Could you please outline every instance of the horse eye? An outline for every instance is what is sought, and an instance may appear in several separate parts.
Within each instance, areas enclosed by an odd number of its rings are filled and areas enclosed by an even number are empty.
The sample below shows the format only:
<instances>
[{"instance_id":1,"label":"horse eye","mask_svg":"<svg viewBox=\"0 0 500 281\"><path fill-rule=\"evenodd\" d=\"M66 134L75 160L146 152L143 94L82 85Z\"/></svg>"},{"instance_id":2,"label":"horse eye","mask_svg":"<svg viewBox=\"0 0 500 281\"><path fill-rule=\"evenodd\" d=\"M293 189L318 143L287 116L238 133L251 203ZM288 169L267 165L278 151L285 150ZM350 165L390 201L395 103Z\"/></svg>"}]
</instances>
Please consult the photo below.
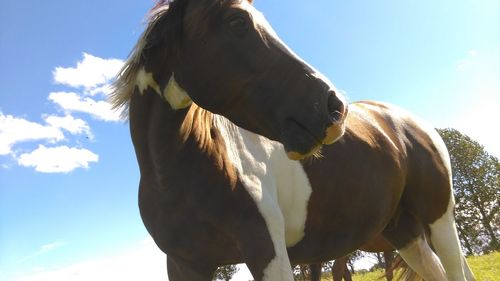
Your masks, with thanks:
<instances>
[{"instance_id":1,"label":"horse eye","mask_svg":"<svg viewBox=\"0 0 500 281\"><path fill-rule=\"evenodd\" d=\"M239 33L241 33L247 30L248 28L247 20L244 17L240 16L234 16L236 17L232 17L229 21L229 25L231 29Z\"/></svg>"}]
</instances>

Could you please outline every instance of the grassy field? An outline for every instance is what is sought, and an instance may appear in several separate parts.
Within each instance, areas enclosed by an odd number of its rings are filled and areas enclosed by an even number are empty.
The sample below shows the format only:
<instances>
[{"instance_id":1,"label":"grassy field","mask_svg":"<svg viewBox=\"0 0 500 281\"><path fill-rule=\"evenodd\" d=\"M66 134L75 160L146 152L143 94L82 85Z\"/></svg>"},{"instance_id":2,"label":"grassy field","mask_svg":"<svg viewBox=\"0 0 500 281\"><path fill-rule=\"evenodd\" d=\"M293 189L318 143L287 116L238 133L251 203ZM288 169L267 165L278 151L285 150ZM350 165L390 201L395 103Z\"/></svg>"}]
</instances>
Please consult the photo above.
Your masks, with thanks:
<instances>
[{"instance_id":1,"label":"grassy field","mask_svg":"<svg viewBox=\"0 0 500 281\"><path fill-rule=\"evenodd\" d=\"M468 262L478 281L496 281L500 280L500 252L496 252L491 254L483 256L473 257L468 258Z\"/></svg>"},{"instance_id":2,"label":"grassy field","mask_svg":"<svg viewBox=\"0 0 500 281\"><path fill-rule=\"evenodd\" d=\"M496 252L491 254L482 256L475 257L471 257L467 259L470 266L475 275L477 281L500 281L500 252ZM383 275L383 270L377 270L379 271L370 272L363 274L357 274L353 275L353 281L365 281L382 280L386 280L378 278ZM323 277L321 281L331 281L332 279L331 275L329 274Z\"/></svg>"}]
</instances>

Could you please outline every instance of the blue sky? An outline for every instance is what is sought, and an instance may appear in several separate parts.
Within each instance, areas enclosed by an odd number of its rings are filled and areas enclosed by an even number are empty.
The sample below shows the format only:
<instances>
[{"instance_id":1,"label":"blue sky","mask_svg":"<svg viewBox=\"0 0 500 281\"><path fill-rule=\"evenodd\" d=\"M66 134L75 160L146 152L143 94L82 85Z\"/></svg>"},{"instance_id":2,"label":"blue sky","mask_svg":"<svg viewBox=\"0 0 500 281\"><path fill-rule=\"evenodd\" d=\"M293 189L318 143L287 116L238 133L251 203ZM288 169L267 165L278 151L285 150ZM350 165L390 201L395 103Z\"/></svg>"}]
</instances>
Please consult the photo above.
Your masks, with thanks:
<instances>
[{"instance_id":1,"label":"blue sky","mask_svg":"<svg viewBox=\"0 0 500 281\"><path fill-rule=\"evenodd\" d=\"M138 214L137 201L138 170L130 140L127 124L119 120L104 101L109 83L141 33L146 12L153 6L153 0L133 1L106 0L67 1L59 0L37 1L1 0L0 5L0 280L98 280L111 279L134 280L165 280L164 259L148 238ZM372 99L393 103L409 110L437 127L454 127L470 135L498 157L500 153L498 126L500 102L500 4L497 0L389 1L336 1L328 0L306 1L289 0L285 1L256 0L255 6L263 12L282 39L296 52L326 75L351 100Z\"/></svg>"}]
</instances>

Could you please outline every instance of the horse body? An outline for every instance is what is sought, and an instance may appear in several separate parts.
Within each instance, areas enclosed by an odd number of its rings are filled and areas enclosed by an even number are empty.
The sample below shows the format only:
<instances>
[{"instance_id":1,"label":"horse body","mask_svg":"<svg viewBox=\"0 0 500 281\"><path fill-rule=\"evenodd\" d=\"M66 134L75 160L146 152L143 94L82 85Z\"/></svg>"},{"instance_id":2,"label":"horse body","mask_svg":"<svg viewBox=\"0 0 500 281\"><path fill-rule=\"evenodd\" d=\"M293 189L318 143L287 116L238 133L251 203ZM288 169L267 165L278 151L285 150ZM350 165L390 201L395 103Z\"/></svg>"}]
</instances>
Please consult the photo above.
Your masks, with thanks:
<instances>
[{"instance_id":1,"label":"horse body","mask_svg":"<svg viewBox=\"0 0 500 281\"><path fill-rule=\"evenodd\" d=\"M446 275L440 261L423 239L426 230L452 280L465 280L463 260L454 226L449 161L443 144L434 130L422 127L404 112L376 102L363 102L347 105L328 80L299 58L279 39L260 13L251 6L251 1L221 0L163 0L154 11L152 19L116 82L113 100L115 107L127 107L131 133L141 174L139 193L139 207L145 226L161 250L167 254L167 264L170 280L210 280L218 265L245 262L256 280L293 280L290 264L316 262L344 256L380 233L395 246L410 266L430 280L446 280ZM305 158L318 153L324 143L323 157ZM443 240L443 233L453 238ZM435 266L422 266L429 261Z\"/></svg>"},{"instance_id":2,"label":"horse body","mask_svg":"<svg viewBox=\"0 0 500 281\"><path fill-rule=\"evenodd\" d=\"M255 265L252 271L258 281L259 269L262 273L277 256L280 269L292 264L315 262L338 258L356 249L380 233L386 234L395 247L402 248L420 235L423 226L431 224L445 213L451 194L446 159L440 159L439 143L406 115L385 105L371 102L351 103L344 136L334 144L324 147L322 157L298 162L287 159L281 144L240 128L221 116L213 114L194 105L176 112L155 93L132 96L130 107L130 125L141 169L140 208L145 225L160 248L171 256L190 264L212 270L218 265L244 262ZM406 197L419 192L422 199L443 202L432 206ZM419 207L425 211L416 223L411 216ZM407 163L417 161L411 155L419 155L421 163L417 168ZM433 188L417 185L423 181ZM442 171L433 178L434 171Z\"/></svg>"}]
</instances>

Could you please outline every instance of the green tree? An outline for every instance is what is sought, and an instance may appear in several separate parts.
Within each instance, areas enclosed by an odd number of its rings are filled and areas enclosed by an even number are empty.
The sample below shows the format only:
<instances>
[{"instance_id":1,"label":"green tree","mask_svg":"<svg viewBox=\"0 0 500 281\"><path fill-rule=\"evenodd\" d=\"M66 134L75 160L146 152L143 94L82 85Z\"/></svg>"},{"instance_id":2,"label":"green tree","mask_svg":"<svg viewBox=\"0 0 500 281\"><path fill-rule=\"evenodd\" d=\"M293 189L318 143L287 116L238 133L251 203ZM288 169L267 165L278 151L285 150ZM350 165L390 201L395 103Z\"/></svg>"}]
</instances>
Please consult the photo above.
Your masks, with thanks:
<instances>
[{"instance_id":1,"label":"green tree","mask_svg":"<svg viewBox=\"0 0 500 281\"><path fill-rule=\"evenodd\" d=\"M500 234L499 200L500 196L500 164L498 158L489 154L479 143L455 129L437 129L449 150L452 168L453 181L456 203L456 215L457 227L462 244L468 255L486 253L500 249L498 238Z\"/></svg>"},{"instance_id":2,"label":"green tree","mask_svg":"<svg viewBox=\"0 0 500 281\"><path fill-rule=\"evenodd\" d=\"M292 266L292 269L295 281L305 281L310 280L310 267L307 265L294 265L296 266Z\"/></svg>"},{"instance_id":3,"label":"green tree","mask_svg":"<svg viewBox=\"0 0 500 281\"><path fill-rule=\"evenodd\" d=\"M218 280L229 281L233 276L233 275L239 271L239 268L235 265L225 265L227 266L222 266L217 269L214 276L214 280Z\"/></svg>"}]
</instances>

